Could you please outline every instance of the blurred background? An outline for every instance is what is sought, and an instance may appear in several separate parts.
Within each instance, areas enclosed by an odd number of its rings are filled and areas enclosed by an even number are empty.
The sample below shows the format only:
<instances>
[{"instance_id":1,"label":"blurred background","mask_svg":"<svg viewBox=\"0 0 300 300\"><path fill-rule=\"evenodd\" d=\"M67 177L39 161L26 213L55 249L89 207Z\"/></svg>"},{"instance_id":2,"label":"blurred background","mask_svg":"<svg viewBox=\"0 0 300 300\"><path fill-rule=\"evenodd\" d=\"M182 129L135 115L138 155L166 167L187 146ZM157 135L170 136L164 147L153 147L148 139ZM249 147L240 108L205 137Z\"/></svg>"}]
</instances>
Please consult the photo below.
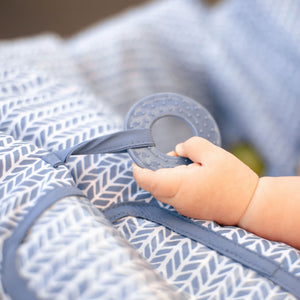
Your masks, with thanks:
<instances>
[{"instance_id":1,"label":"blurred background","mask_svg":"<svg viewBox=\"0 0 300 300\"><path fill-rule=\"evenodd\" d=\"M55 32L64 37L67 37L92 24L102 19L108 18L113 15L120 13L124 10L149 1L145 0L82 0L6 0L0 0L0 39L8 39L18 37L31 35L47 31ZM217 2L217 0L206 0L209 4Z\"/></svg>"},{"instance_id":2,"label":"blurred background","mask_svg":"<svg viewBox=\"0 0 300 300\"><path fill-rule=\"evenodd\" d=\"M65 37L69 36L90 25L98 21L109 17L131 7L147 2L146 0L117 0L113 1L109 0L53 0L49 1L45 0L0 0L0 39L6 39L36 34L42 32L49 31L56 32Z\"/></svg>"}]
</instances>

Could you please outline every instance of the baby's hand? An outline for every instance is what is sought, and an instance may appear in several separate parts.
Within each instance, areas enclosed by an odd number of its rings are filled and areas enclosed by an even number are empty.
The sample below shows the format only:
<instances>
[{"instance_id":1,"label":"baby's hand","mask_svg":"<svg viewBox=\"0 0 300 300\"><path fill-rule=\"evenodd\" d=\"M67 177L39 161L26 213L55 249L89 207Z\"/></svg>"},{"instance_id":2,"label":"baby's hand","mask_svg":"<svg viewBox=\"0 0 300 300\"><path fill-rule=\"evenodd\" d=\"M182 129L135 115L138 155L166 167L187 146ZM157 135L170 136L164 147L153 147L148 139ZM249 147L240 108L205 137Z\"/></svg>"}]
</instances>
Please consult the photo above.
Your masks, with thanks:
<instances>
[{"instance_id":1,"label":"baby's hand","mask_svg":"<svg viewBox=\"0 0 300 300\"><path fill-rule=\"evenodd\" d=\"M228 152L204 139L199 137L193 137L183 143L177 145L175 150L177 155L190 158L194 163L173 168L160 169L156 171L141 168L134 164L133 167L133 174L136 181L140 187L148 191L158 200L171 205L180 213L188 217L213 220L221 224L228 225L236 225L246 210L254 193L259 180L258 176L247 166L234 156Z\"/></svg>"}]
</instances>

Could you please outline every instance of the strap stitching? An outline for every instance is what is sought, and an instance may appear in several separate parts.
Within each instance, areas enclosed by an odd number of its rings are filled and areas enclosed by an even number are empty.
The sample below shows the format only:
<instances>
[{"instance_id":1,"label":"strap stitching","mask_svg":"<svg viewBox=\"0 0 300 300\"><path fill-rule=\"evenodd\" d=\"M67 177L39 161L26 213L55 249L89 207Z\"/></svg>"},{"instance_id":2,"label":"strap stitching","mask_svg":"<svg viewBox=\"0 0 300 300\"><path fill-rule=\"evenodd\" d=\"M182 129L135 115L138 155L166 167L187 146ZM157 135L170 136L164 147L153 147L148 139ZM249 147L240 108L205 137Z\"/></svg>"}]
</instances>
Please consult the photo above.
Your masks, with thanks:
<instances>
[{"instance_id":1,"label":"strap stitching","mask_svg":"<svg viewBox=\"0 0 300 300\"><path fill-rule=\"evenodd\" d=\"M300 279L293 274L289 272L278 264L266 257L258 253L244 247L232 240L230 240L219 234L199 224L192 221L192 220L173 212L160 207L156 205L140 203L128 202L125 202L114 205L113 207L104 210L103 213L107 214L110 210L127 205L134 207L145 207L147 211L151 208L155 208L163 211L171 215L176 218L198 227L207 232L216 236L216 237L234 245L238 248L250 253L252 255L264 260L274 267L273 271L267 273L261 270L260 265L243 257L229 249L225 248L221 246L218 249L227 253L231 254L231 257L236 257L238 262L241 263L238 259L252 265L257 268L256 272L259 272L267 278L271 280L273 279L276 284L279 285L276 279L275 274L278 270L288 277L291 277L300 283ZM199 241L200 239L192 233L186 230L178 229L176 225L170 225L170 223L164 219L157 217L158 222L161 222L161 224L178 233L190 237L196 241ZM110 220L122 217L124 217L124 213L129 216L133 213L125 208L124 212L114 214L109 218ZM289 289L293 294L297 295L298 291L292 286L290 286ZM214 249L213 243L207 242L206 241L205 245L213 249ZM151 217L144 215L140 217L148 218L151 222L152 221ZM251 269L251 267L247 267Z\"/></svg>"}]
</instances>

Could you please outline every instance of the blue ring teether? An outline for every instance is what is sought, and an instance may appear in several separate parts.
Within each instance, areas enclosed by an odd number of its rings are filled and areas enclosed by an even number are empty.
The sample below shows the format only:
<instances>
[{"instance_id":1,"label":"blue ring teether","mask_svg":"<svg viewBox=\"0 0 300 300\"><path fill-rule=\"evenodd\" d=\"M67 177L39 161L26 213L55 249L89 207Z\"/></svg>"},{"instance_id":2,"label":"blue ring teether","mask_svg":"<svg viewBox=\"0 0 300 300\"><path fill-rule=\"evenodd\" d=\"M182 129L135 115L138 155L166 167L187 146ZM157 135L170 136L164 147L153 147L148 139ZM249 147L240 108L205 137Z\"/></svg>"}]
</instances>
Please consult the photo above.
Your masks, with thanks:
<instances>
[{"instance_id":1,"label":"blue ring teether","mask_svg":"<svg viewBox=\"0 0 300 300\"><path fill-rule=\"evenodd\" d=\"M180 118L190 126L195 136L200 136L206 138L216 145L220 145L220 136L218 128L214 120L207 110L203 108L200 104L187 97L172 93L161 93L144 98L132 107L127 116L125 122L125 130L118 132L94 138L68 148L51 152L43 156L43 160L55 167L66 163L71 155L103 154L106 153L122 153L127 151L135 162L140 166L154 170L161 168L169 168L184 164L192 163L189 159L181 157L174 157L168 156L157 149L153 140L152 125L158 120L164 117L173 116Z\"/></svg>"},{"instance_id":2,"label":"blue ring teether","mask_svg":"<svg viewBox=\"0 0 300 300\"><path fill-rule=\"evenodd\" d=\"M194 136L199 136L207 139L216 145L220 146L221 140L219 129L215 121L209 112L197 102L188 97L173 93L159 93L143 98L132 107L128 113L125 120L124 127L125 130L152 128L152 125L161 118L169 116L177 117L183 120L191 127ZM141 167L156 170L160 168L171 168L179 165L192 163L189 159L181 157L172 157L165 154L160 151L155 147L128 149L129 154L135 163Z\"/></svg>"}]
</instances>

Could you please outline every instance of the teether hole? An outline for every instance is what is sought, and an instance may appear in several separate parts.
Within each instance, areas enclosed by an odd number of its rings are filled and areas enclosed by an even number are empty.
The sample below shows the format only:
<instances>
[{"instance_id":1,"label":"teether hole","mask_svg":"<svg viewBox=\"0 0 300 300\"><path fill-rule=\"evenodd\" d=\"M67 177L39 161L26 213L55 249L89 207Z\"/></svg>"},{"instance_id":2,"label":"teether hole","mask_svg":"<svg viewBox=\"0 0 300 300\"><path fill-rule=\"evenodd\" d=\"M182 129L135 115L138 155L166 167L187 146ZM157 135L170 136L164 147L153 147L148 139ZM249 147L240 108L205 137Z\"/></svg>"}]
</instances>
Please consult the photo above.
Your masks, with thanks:
<instances>
[{"instance_id":1,"label":"teether hole","mask_svg":"<svg viewBox=\"0 0 300 300\"><path fill-rule=\"evenodd\" d=\"M161 118L154 122L151 128L151 133L157 149L164 153L167 153L173 150L178 143L183 142L189 138L193 136L193 132L191 128L184 120L174 116L167 116Z\"/></svg>"}]
</instances>

